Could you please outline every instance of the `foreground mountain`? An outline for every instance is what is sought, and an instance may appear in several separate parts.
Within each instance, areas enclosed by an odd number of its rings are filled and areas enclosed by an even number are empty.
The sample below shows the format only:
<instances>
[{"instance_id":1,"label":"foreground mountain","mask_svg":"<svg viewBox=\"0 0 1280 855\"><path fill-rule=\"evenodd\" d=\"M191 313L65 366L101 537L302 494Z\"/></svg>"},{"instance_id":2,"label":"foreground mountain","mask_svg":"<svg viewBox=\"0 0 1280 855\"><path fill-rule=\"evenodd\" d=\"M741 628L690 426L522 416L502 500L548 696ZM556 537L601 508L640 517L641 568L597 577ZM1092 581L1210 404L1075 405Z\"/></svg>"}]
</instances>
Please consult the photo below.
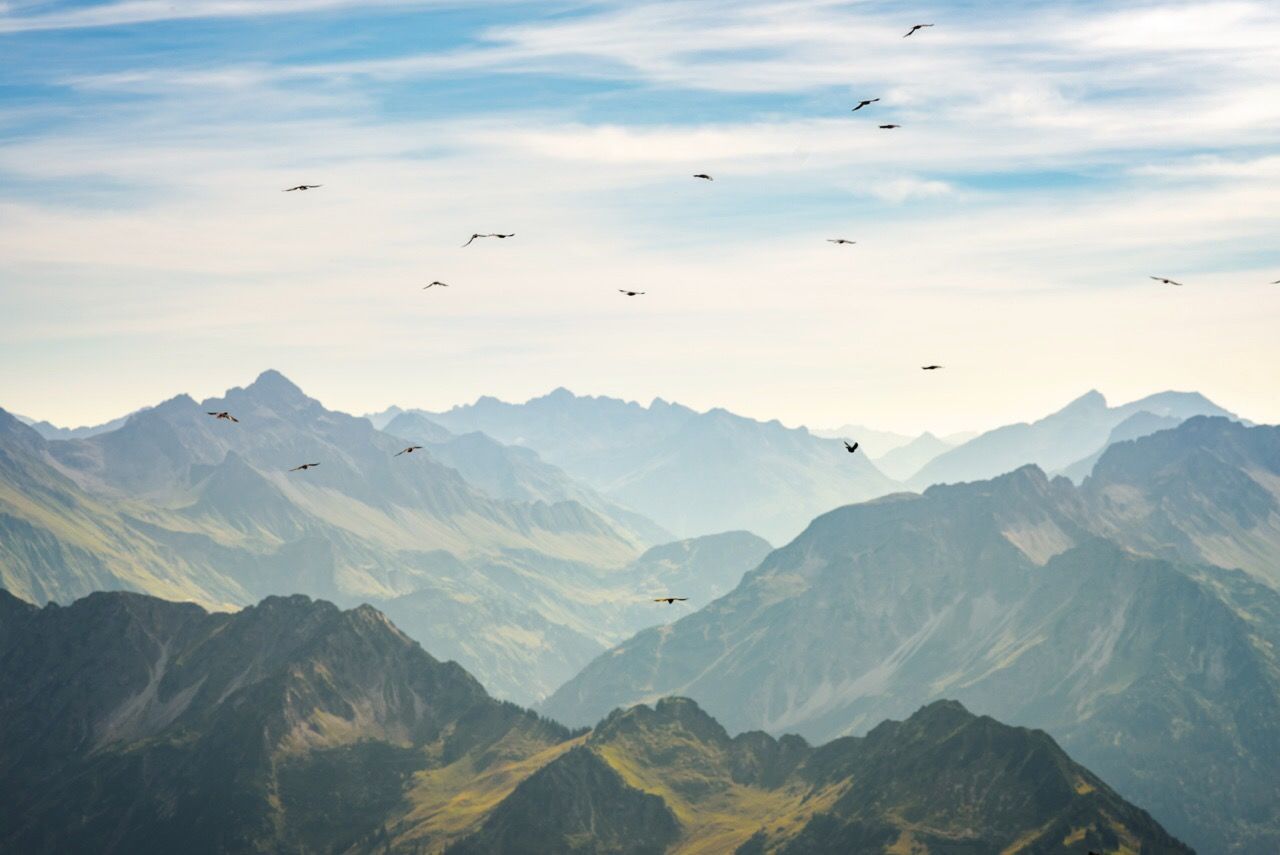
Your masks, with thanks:
<instances>
[{"instance_id":1,"label":"foreground mountain","mask_svg":"<svg viewBox=\"0 0 1280 855\"><path fill-rule=\"evenodd\" d=\"M131 594L96 594L66 607L36 608L0 591L0 791L0 850L30 852L226 853L250 851L383 853L674 852L1108 852L1189 853L1153 820L1063 753L1049 736L971 715L955 702L936 702L901 722L885 722L866 735L814 748L798 737L774 738L758 732L732 737L690 700L674 699L611 714L591 732L573 733L512 705L494 701L460 666L435 660L367 605L347 612L303 597L271 598L233 615Z\"/></svg>"},{"instance_id":2,"label":"foreground mountain","mask_svg":"<svg viewBox=\"0 0 1280 855\"><path fill-rule=\"evenodd\" d=\"M856 732L945 696L1006 721L1043 728L1126 796L1149 808L1164 825L1206 852L1280 852L1280 593L1269 584L1265 557L1280 554L1280 428L1249 428L1224 419L1195 418L1175 429L1111 447L1081 489L1029 467L988 482L942 487L839 509L815 520L802 536L771 555L727 596L668 627L647 630L596 660L542 706L544 712L570 724L592 721L610 709L673 694L690 696L733 730L793 731L815 740ZM1180 561L1231 560L1252 557L1254 575ZM1166 559L1143 558L1097 537L1114 535L1124 546Z\"/></svg>"},{"instance_id":3,"label":"foreground mountain","mask_svg":"<svg viewBox=\"0 0 1280 855\"><path fill-rule=\"evenodd\" d=\"M1035 464L1048 472L1057 472L1103 450L1112 431L1135 414L1145 413L1165 420L1152 426L1152 431L1200 415L1236 418L1198 393L1163 392L1117 407L1109 407L1104 397L1096 391L1091 391L1060 410L1035 422L1009 425L982 434L952 450L946 451L929 462L909 480L917 490L937 483L953 483L991 478L1027 464Z\"/></svg>"},{"instance_id":4,"label":"foreground mountain","mask_svg":"<svg viewBox=\"0 0 1280 855\"><path fill-rule=\"evenodd\" d=\"M184 395L135 414L120 428L83 439L51 442L0 410L0 582L19 595L38 602L70 600L101 588L135 590L227 609L271 594L301 592L342 602L429 602L430 632L421 639L445 648L507 697L531 701L543 696L596 654L643 624L614 621L614 616L641 600L628 577L617 575L662 533L655 525L621 509L592 508L572 498L516 499L477 488L426 450L396 457L411 440L376 430L368 421L327 409L276 372L266 372L252 384L198 404ZM477 467L492 448L477 452L454 451ZM240 421L213 420L206 412L226 410ZM319 469L287 471L302 462L320 462ZM426 622L409 623L416 633Z\"/></svg>"},{"instance_id":5,"label":"foreground mountain","mask_svg":"<svg viewBox=\"0 0 1280 855\"><path fill-rule=\"evenodd\" d=\"M816 437L803 428L789 430L776 421L760 422L717 409L702 413L657 398L650 406L604 397L577 397L563 388L518 405L483 396L474 404L425 416L455 433L480 431L505 444L532 447L547 461L613 499L640 512L681 537L728 530L750 530L776 543L791 539L815 515L836 506L890 492L895 485L861 454L848 455L839 440Z\"/></svg>"}]
</instances>

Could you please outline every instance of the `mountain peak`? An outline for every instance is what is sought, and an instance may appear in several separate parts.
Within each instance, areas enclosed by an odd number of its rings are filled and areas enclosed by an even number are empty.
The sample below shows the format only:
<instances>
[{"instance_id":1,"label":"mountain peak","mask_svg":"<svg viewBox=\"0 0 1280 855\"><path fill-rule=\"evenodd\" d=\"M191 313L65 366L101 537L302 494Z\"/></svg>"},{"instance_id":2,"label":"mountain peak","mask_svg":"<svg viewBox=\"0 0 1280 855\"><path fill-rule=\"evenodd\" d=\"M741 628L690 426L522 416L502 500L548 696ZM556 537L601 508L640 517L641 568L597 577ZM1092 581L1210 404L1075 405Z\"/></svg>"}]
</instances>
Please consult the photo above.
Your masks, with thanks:
<instances>
[{"instance_id":1,"label":"mountain peak","mask_svg":"<svg viewBox=\"0 0 1280 855\"><path fill-rule=\"evenodd\" d=\"M1072 401L1060 410L1058 414L1100 410L1105 410L1107 406L1106 398L1098 390L1094 389Z\"/></svg>"},{"instance_id":2,"label":"mountain peak","mask_svg":"<svg viewBox=\"0 0 1280 855\"><path fill-rule=\"evenodd\" d=\"M250 386L246 387L246 391L268 395L274 397L306 397L301 389L281 373L273 369L269 369L262 372Z\"/></svg>"}]
</instances>

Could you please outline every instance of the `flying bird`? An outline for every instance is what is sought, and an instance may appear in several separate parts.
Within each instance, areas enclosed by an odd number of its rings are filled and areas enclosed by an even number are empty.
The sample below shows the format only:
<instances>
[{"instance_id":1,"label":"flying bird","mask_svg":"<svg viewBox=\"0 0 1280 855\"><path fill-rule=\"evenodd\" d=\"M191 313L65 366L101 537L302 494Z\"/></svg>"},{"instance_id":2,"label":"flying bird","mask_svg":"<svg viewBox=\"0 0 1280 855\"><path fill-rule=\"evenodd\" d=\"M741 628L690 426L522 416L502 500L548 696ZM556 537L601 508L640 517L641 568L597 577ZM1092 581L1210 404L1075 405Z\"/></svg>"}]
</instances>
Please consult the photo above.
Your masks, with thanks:
<instances>
[{"instance_id":1,"label":"flying bird","mask_svg":"<svg viewBox=\"0 0 1280 855\"><path fill-rule=\"evenodd\" d=\"M436 286L445 287L449 287L448 284L440 281L433 281L427 285L423 286L423 290L425 290Z\"/></svg>"},{"instance_id":2,"label":"flying bird","mask_svg":"<svg viewBox=\"0 0 1280 855\"><path fill-rule=\"evenodd\" d=\"M464 247L469 246L475 239L482 238L492 237L502 239L514 236L514 233L503 234L499 233L487 233L489 234L474 233L466 243L462 245Z\"/></svg>"},{"instance_id":3,"label":"flying bird","mask_svg":"<svg viewBox=\"0 0 1280 855\"><path fill-rule=\"evenodd\" d=\"M922 370L928 371L941 369L944 366L933 364L935 365L931 365L923 366Z\"/></svg>"},{"instance_id":4,"label":"flying bird","mask_svg":"<svg viewBox=\"0 0 1280 855\"><path fill-rule=\"evenodd\" d=\"M392 456L399 456L405 454L410 454L417 450L421 450L422 446L417 445L413 445L397 453Z\"/></svg>"},{"instance_id":5,"label":"flying bird","mask_svg":"<svg viewBox=\"0 0 1280 855\"><path fill-rule=\"evenodd\" d=\"M827 243L828 242L839 245L851 245L856 244L856 241L840 238L838 239L827 239Z\"/></svg>"},{"instance_id":6,"label":"flying bird","mask_svg":"<svg viewBox=\"0 0 1280 855\"><path fill-rule=\"evenodd\" d=\"M843 442L848 453L853 453L857 451L859 447L859 443L855 442L851 445L847 440Z\"/></svg>"},{"instance_id":7,"label":"flying bird","mask_svg":"<svg viewBox=\"0 0 1280 855\"><path fill-rule=\"evenodd\" d=\"M307 191L306 190L319 188L324 185L304 185L306 184L287 188L281 192Z\"/></svg>"},{"instance_id":8,"label":"flying bird","mask_svg":"<svg viewBox=\"0 0 1280 855\"><path fill-rule=\"evenodd\" d=\"M639 295L643 295L647 292L642 292L620 289L618 289L620 294L622 293L627 296L631 297Z\"/></svg>"},{"instance_id":9,"label":"flying bird","mask_svg":"<svg viewBox=\"0 0 1280 855\"><path fill-rule=\"evenodd\" d=\"M863 108L881 100L878 97L877 98L861 100L856 107L852 108L851 112L856 112Z\"/></svg>"},{"instance_id":10,"label":"flying bird","mask_svg":"<svg viewBox=\"0 0 1280 855\"><path fill-rule=\"evenodd\" d=\"M681 597L664 597L660 598L654 598L653 602L667 603L665 604L670 605L677 601L685 601L689 598Z\"/></svg>"},{"instance_id":11,"label":"flying bird","mask_svg":"<svg viewBox=\"0 0 1280 855\"><path fill-rule=\"evenodd\" d=\"M885 124L877 126L881 129L894 129L902 127L897 124Z\"/></svg>"},{"instance_id":12,"label":"flying bird","mask_svg":"<svg viewBox=\"0 0 1280 855\"><path fill-rule=\"evenodd\" d=\"M711 175L699 173L701 174L695 174L691 177L712 181L714 180Z\"/></svg>"},{"instance_id":13,"label":"flying bird","mask_svg":"<svg viewBox=\"0 0 1280 855\"><path fill-rule=\"evenodd\" d=\"M321 463L305 463L288 470L290 472L300 471L304 471L314 467L318 467Z\"/></svg>"},{"instance_id":14,"label":"flying bird","mask_svg":"<svg viewBox=\"0 0 1280 855\"><path fill-rule=\"evenodd\" d=\"M1160 282L1164 284L1172 285L1181 287L1184 284L1167 278L1155 276L1151 276L1150 278L1156 281Z\"/></svg>"},{"instance_id":15,"label":"flying bird","mask_svg":"<svg viewBox=\"0 0 1280 855\"><path fill-rule=\"evenodd\" d=\"M238 419L225 411L220 412L208 411L207 414L221 420L228 420L232 422L238 423Z\"/></svg>"},{"instance_id":16,"label":"flying bird","mask_svg":"<svg viewBox=\"0 0 1280 855\"><path fill-rule=\"evenodd\" d=\"M903 38L910 36L919 30L926 28L933 27L935 24L917 24L912 26L908 33L904 34Z\"/></svg>"}]
</instances>

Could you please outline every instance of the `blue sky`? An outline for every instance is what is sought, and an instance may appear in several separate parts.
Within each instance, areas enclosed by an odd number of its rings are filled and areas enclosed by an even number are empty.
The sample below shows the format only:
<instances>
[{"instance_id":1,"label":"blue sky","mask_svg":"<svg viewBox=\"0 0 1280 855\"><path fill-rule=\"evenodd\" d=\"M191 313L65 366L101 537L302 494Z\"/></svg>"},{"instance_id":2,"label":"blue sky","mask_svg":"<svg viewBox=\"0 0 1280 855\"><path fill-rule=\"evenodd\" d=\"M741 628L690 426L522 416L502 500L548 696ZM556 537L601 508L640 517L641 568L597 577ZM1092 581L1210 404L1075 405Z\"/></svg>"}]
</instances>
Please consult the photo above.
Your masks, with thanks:
<instances>
[{"instance_id":1,"label":"blue sky","mask_svg":"<svg viewBox=\"0 0 1280 855\"><path fill-rule=\"evenodd\" d=\"M1117 401L1166 388L1197 389L1255 420L1278 421L1280 230L1280 7L1268 2L895 3L681 0L666 2L458 3L364 0L132 0L76 2L0 1L0 362L0 407L64 423L96 422L181 391L208 396L275 366L332 406L359 412L391 404L437 408L485 394L522 399L557 386L644 400L656 396L818 427L852 421L905 430L953 431L1036 416L1095 386ZM459 247L472 231L516 231L516 239ZM326 185L312 194L278 192L300 181ZM1187 282L1180 290L1157 285L1151 274ZM855 115L848 109L862 97L883 99ZM919 376L926 362L947 364L946 373ZM918 21L937 25L903 40ZM628 301L617 287L648 292ZM433 278L453 287L420 291Z\"/></svg>"}]
</instances>

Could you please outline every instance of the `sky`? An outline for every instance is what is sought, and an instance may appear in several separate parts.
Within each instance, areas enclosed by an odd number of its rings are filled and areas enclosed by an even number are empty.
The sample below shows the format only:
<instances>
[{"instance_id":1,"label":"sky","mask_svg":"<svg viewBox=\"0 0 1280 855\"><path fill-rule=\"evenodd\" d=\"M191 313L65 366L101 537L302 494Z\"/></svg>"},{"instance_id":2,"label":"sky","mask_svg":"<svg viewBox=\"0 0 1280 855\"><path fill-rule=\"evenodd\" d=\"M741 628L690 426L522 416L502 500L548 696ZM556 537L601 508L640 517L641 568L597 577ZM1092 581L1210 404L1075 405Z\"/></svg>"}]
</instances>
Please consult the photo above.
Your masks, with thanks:
<instances>
[{"instance_id":1,"label":"sky","mask_svg":"<svg viewBox=\"0 0 1280 855\"><path fill-rule=\"evenodd\" d=\"M391 405L440 409L484 395L521 401L559 387L644 401L657 397L796 424L953 432L1039 417L1094 387L1117 403L1165 389L1196 390L1254 421L1280 423L1280 166L1280 3L1267 2L865 2L714 0L448 3L430 0L0 0L0 408L65 425L94 424L183 392L205 398L275 367L331 407L361 414ZM515 232L515 238L461 245L472 232ZM324 185L306 193L281 193L299 182ZM913 23L936 25L903 39Z\"/></svg>"}]
</instances>

